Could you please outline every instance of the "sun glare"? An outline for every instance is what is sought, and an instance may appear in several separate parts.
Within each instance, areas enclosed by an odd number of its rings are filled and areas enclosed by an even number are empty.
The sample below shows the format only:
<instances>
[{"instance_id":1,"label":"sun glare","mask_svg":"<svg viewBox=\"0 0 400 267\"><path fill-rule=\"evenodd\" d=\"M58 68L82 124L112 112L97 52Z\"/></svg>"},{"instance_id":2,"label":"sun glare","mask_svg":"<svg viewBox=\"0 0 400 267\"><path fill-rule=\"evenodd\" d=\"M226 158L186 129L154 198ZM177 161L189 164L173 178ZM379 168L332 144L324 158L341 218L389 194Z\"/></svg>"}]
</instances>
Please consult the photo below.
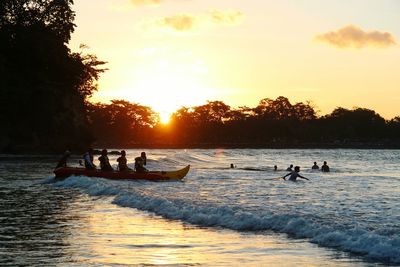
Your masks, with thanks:
<instances>
[{"instance_id":1,"label":"sun glare","mask_svg":"<svg viewBox=\"0 0 400 267\"><path fill-rule=\"evenodd\" d=\"M221 91L209 86L210 80L207 67L202 59L195 57L189 52L176 51L172 49L153 49L146 50L142 53L137 54L134 62L126 62L123 68L115 70L119 73L118 77L112 79L116 79L103 86L110 89L99 92L94 96L93 101L101 101L105 98L112 99L124 99L131 102L150 107L159 114L161 123L168 124L172 114L182 107L191 107L205 104L208 100L212 101L218 98Z\"/></svg>"},{"instance_id":2,"label":"sun glare","mask_svg":"<svg viewBox=\"0 0 400 267\"><path fill-rule=\"evenodd\" d=\"M160 120L161 123L164 124L168 124L170 120L171 116L171 113L167 112L159 112Z\"/></svg>"},{"instance_id":3,"label":"sun glare","mask_svg":"<svg viewBox=\"0 0 400 267\"><path fill-rule=\"evenodd\" d=\"M202 75L196 72L192 64L184 64L165 60L157 63L146 65L139 70L135 69L134 74L130 81L126 82L124 93L126 99L130 101L137 102L144 105L149 106L160 115L160 121L165 124L169 122L171 114L183 106L192 106L201 105L212 99L215 94L213 90L209 89L202 85Z\"/></svg>"}]
</instances>

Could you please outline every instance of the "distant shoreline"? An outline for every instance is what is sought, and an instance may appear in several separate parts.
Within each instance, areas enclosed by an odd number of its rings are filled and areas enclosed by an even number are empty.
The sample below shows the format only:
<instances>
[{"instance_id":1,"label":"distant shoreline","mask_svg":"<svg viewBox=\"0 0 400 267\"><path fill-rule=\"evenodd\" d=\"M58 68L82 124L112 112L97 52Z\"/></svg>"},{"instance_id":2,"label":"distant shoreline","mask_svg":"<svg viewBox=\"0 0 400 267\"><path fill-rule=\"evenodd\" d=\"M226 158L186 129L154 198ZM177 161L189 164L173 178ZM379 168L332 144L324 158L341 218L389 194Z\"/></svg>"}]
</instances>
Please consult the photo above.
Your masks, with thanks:
<instances>
[{"instance_id":1,"label":"distant shoreline","mask_svg":"<svg viewBox=\"0 0 400 267\"><path fill-rule=\"evenodd\" d=\"M140 148L157 149L214 149L218 148L233 149L400 149L400 143L368 142L348 142L344 143L340 142L330 143L300 143L278 142L273 143L206 143L184 144L173 144L153 143L143 144L144 143L120 145L100 143L92 145L95 147L109 147L121 149L136 149Z\"/></svg>"},{"instance_id":2,"label":"distant shoreline","mask_svg":"<svg viewBox=\"0 0 400 267\"><path fill-rule=\"evenodd\" d=\"M104 144L94 144L93 147L100 148L127 149L400 149L400 144L387 144L365 143L331 144L327 143L323 144L314 143L294 144L256 144L244 143L240 144L224 143L215 144L213 143L198 143L196 144L134 144L126 145Z\"/></svg>"},{"instance_id":3,"label":"distant shoreline","mask_svg":"<svg viewBox=\"0 0 400 267\"><path fill-rule=\"evenodd\" d=\"M362 142L349 142L347 143L289 143L235 143L237 144L229 143L221 143L217 144L213 143L179 144L163 144L159 143L149 144L130 144L124 145L96 143L92 145L93 148L100 149L105 148L114 150L131 149L383 149L392 150L400 149L400 143L384 143ZM14 155L23 154L58 154L64 152L46 147L24 147L20 146L12 149L0 150L0 154L16 154ZM82 153L85 151L73 151L73 153Z\"/></svg>"}]
</instances>

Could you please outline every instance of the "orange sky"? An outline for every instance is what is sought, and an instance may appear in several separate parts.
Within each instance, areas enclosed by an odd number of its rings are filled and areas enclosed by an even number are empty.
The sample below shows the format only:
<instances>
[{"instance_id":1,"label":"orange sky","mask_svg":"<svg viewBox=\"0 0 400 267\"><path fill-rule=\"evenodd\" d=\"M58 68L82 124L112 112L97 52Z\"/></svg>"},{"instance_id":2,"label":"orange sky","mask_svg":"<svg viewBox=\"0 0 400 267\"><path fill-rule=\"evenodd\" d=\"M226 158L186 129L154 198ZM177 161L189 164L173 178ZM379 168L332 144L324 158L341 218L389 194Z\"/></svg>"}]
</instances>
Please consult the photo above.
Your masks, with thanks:
<instances>
[{"instance_id":1,"label":"orange sky","mask_svg":"<svg viewBox=\"0 0 400 267\"><path fill-rule=\"evenodd\" d=\"M76 21L77 26L70 47L75 51L79 51L79 44L84 43L90 47L89 52L108 62L108 71L100 77L99 88L91 100L105 102L112 99L123 99L149 106L160 113L170 113L182 106L200 105L209 100L221 100L233 107L246 105L254 108L262 98L275 98L282 95L294 102L311 100L320 110L320 115L329 113L337 106L351 108L356 106L373 109L388 119L400 115L400 45L400 0L348 0L345 5L341 1L299 0L247 0L219 0L86 0L75 1Z\"/></svg>"}]
</instances>

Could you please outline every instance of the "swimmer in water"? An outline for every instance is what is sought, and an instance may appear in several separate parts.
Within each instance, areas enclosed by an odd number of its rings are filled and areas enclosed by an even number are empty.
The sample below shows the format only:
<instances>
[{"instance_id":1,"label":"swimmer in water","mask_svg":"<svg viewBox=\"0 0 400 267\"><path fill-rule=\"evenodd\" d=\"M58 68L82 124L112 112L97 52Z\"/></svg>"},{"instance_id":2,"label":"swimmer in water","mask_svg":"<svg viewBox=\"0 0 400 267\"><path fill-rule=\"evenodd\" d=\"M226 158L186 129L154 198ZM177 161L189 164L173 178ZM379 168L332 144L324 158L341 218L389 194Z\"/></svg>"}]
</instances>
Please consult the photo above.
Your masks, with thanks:
<instances>
[{"instance_id":1,"label":"swimmer in water","mask_svg":"<svg viewBox=\"0 0 400 267\"><path fill-rule=\"evenodd\" d=\"M298 177L304 179L309 180L309 179L305 177L300 175L299 172L300 172L300 168L299 166L295 166L294 171L289 173L282 177L285 181L286 179L286 177L290 175L289 181L291 181L295 182L297 178Z\"/></svg>"}]
</instances>

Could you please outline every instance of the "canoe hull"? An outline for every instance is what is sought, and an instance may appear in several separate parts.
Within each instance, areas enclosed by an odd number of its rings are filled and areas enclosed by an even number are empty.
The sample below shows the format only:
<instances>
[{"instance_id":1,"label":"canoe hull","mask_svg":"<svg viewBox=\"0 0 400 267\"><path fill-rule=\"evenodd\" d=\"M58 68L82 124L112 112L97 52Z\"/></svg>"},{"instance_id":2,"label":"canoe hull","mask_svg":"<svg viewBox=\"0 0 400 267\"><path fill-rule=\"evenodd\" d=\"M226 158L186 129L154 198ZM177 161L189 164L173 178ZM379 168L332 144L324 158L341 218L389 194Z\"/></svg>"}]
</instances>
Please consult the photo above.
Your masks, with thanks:
<instances>
[{"instance_id":1,"label":"canoe hull","mask_svg":"<svg viewBox=\"0 0 400 267\"><path fill-rule=\"evenodd\" d=\"M91 170L87 170L83 168L64 167L55 169L54 172L56 178L65 178L71 176L83 176L104 178L116 180L123 180L128 179L139 180L180 180L184 178L189 171L191 165L189 165L184 168L179 170L173 171L154 171L143 173L139 173L132 171L111 171Z\"/></svg>"}]
</instances>

